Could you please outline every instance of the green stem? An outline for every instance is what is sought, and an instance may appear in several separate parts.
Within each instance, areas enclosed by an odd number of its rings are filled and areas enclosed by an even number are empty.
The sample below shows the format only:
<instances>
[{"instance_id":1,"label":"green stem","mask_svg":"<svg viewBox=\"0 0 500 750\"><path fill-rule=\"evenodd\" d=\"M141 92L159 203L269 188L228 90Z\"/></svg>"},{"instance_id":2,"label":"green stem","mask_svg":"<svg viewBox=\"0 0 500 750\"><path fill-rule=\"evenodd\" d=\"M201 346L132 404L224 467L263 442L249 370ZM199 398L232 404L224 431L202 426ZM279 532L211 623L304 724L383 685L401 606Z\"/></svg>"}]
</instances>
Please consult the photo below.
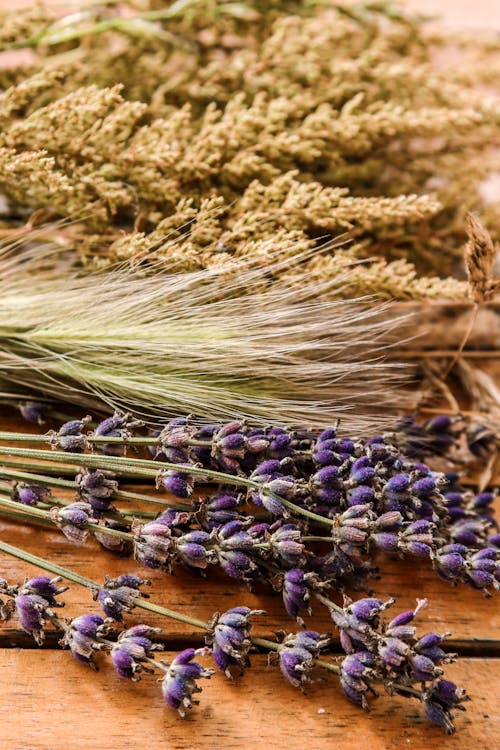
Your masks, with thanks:
<instances>
[{"instance_id":1,"label":"green stem","mask_svg":"<svg viewBox=\"0 0 500 750\"><path fill-rule=\"evenodd\" d=\"M99 588L99 584L93 580L80 575L57 564L23 550L0 540L0 550L11 556L36 566L55 575L60 576L64 579L75 583L92 591ZM133 602L134 606L193 626L206 631L210 631L209 624L204 621L158 605L137 597ZM261 637L252 637L252 643L262 648L275 651L279 650L280 644ZM340 671L339 666L322 660L314 660L315 665L333 672L339 675ZM157 666L158 662L152 662Z\"/></svg>"},{"instance_id":2,"label":"green stem","mask_svg":"<svg viewBox=\"0 0 500 750\"><path fill-rule=\"evenodd\" d=\"M60 566L52 562L2 541L0 541L0 550L14 557L23 561L34 565L42 569L75 583L92 591L101 587L98 583L92 580ZM133 600L134 607L135 606L175 620L189 624L195 627L208 631L209 627L208 623L198 619L155 604L139 598Z\"/></svg>"},{"instance_id":3,"label":"green stem","mask_svg":"<svg viewBox=\"0 0 500 750\"><path fill-rule=\"evenodd\" d=\"M39 474L9 470L6 470L0 467L0 477L15 480L38 484L51 487L57 487L64 489L77 490L78 486L75 482L71 481ZM162 500L145 494L127 491L117 490L113 495L113 499L148 503L163 506L172 506L180 510L191 511L193 506L178 502L174 502L166 498Z\"/></svg>"},{"instance_id":4,"label":"green stem","mask_svg":"<svg viewBox=\"0 0 500 750\"><path fill-rule=\"evenodd\" d=\"M340 614L344 613L343 609L323 595L316 591L313 591L314 596L323 604L329 609L333 610Z\"/></svg>"},{"instance_id":5,"label":"green stem","mask_svg":"<svg viewBox=\"0 0 500 750\"><path fill-rule=\"evenodd\" d=\"M248 478L233 475L192 465L186 465L167 462L154 462L157 469L150 469L152 461L150 460L110 456L99 456L92 454L81 454L53 451L49 453L43 450L19 448L11 448L1 447L0 455L13 455L28 458L44 459L51 461L105 469L119 472L121 468L126 468L139 476L151 478L156 478L160 470L171 470L201 477L205 480L210 480L228 485L241 486L263 493L276 500L296 515L301 515L324 525L333 526L333 521L301 507L263 488L258 482Z\"/></svg>"},{"instance_id":6,"label":"green stem","mask_svg":"<svg viewBox=\"0 0 500 750\"><path fill-rule=\"evenodd\" d=\"M57 524L52 518L49 511L31 506L25 512L18 502L0 496L0 505L4 507L10 508L29 517L34 517L46 520L57 528ZM112 536L120 537L129 541L134 539L132 534L90 522L87 522L85 528L97 532Z\"/></svg>"}]
</instances>

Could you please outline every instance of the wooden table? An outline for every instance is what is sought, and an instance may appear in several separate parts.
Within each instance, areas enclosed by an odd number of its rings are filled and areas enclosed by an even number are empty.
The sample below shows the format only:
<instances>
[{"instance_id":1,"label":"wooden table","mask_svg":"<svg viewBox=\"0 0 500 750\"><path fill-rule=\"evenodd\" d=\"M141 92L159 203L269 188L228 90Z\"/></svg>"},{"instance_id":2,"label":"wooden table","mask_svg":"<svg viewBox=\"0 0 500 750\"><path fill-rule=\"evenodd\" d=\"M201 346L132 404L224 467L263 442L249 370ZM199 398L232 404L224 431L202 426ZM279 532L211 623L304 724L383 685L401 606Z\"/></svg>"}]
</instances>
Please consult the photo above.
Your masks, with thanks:
<instances>
[{"instance_id":1,"label":"wooden table","mask_svg":"<svg viewBox=\"0 0 500 750\"><path fill-rule=\"evenodd\" d=\"M277 667L268 665L265 654L256 654L246 675L230 683L220 672L204 684L200 703L184 721L164 704L156 679L146 676L138 685L119 678L104 660L97 675L58 648L54 637L41 649L15 625L3 623L0 629L0 689L3 697L2 746L10 750L109 749L135 750L142 741L147 750L173 749L258 748L285 746L289 750L336 747L345 750L363 747L393 749L410 748L426 750L435 743L449 748L497 748L499 734L497 705L498 663L500 652L498 603L464 586L455 589L440 581L427 563L392 561L380 559L383 578L374 585L381 598L397 596L397 610L414 607L417 597L429 597L430 605L419 617L420 631L454 632L447 649L461 654L459 660L446 668L446 675L467 688L473 700L457 719L458 734L450 737L428 723L417 705L401 698L378 697L369 715L348 702L341 693L335 674L311 684L305 696L284 681ZM216 573L205 579L179 571L175 576L152 572L151 601L207 620L211 614L241 604L266 611L268 616L256 619L255 633L269 636L278 628L297 629L284 615L279 597L265 592L249 593L247 589ZM100 582L105 573L113 576L132 571L145 574L138 564L104 551L93 541L84 547L74 547L61 533L1 520L0 538ZM127 619L127 625L143 621L163 629L167 659L184 647L203 644L199 632L190 626L179 624L136 609ZM66 595L65 617L100 610L88 592L74 584ZM36 573L37 569L1 554L0 575L13 583ZM332 622L319 604L310 625L321 631L332 630ZM25 423L3 418L3 428L29 430ZM13 720L8 720L5 709L10 709Z\"/></svg>"}]
</instances>

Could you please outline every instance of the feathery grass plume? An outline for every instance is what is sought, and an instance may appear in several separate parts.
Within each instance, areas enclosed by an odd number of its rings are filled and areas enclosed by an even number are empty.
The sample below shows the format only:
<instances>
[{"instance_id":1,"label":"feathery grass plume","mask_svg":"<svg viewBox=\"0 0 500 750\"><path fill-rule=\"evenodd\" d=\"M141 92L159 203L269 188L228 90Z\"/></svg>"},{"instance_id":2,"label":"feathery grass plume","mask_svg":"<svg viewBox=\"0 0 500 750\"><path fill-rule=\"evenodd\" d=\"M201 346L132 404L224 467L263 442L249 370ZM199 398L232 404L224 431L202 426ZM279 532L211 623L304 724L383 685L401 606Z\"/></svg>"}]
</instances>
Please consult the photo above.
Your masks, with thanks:
<instances>
[{"instance_id":1,"label":"feathery grass plume","mask_svg":"<svg viewBox=\"0 0 500 750\"><path fill-rule=\"evenodd\" d=\"M499 99L483 95L495 46L467 40L466 64L444 69L433 63L433 52L444 48L446 41L389 3L221 2L184 0L173 3L120 3L86 7L83 13L59 19L56 12L42 31L35 18L32 30L19 31L14 44L36 48L35 59L5 76L5 84L16 83L1 99L0 182L16 216L20 209L48 207L65 216L89 210L94 217L91 233L79 246L83 256L102 265L133 253L136 243L146 245L163 222L175 229L184 224L196 229L191 240L177 245L179 258L190 270L202 254L202 265L220 261L221 246L241 255L253 250L254 235L270 241L277 231L294 233L294 241L306 244L349 227L358 241L356 257L370 262L358 268L360 294L367 289L404 298L462 297L464 287L434 277L455 271L463 236L466 211L482 208L481 182L499 167L493 148L499 139ZM493 204L484 214L496 239L500 225L499 209ZM387 284L386 275L397 277L402 284ZM2 46L13 45L10 31ZM210 226L206 213L213 209Z\"/></svg>"},{"instance_id":2,"label":"feathery grass plume","mask_svg":"<svg viewBox=\"0 0 500 750\"><path fill-rule=\"evenodd\" d=\"M279 423L325 424L340 416L355 430L380 422L380 414L392 412L402 397L400 367L383 363L382 353L398 320L388 323L381 307L368 308L368 301L334 302L322 298L329 284L303 276L301 288L277 281L266 289L264 284L292 262L299 268L304 254L254 267L240 259L235 267L222 266L197 272L143 275L122 267L105 273L83 275L63 261L65 254L46 245L43 253L34 241L23 246L4 246L1 258L0 336L1 340L0 376L13 390L53 397L88 407L98 404L126 408L149 418L189 412L208 419L246 416L257 422L271 419Z\"/></svg>"}]
</instances>

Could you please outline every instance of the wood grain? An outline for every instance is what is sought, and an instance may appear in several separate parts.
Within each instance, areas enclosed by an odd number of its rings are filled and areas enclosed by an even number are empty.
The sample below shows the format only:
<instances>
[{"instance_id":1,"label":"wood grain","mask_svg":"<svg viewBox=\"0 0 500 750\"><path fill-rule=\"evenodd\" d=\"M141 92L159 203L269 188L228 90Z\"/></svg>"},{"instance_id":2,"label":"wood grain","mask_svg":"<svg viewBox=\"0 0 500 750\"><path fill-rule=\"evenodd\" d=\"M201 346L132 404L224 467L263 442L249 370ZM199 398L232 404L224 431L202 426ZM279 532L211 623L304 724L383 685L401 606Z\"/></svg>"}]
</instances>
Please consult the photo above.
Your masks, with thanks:
<instances>
[{"instance_id":1,"label":"wood grain","mask_svg":"<svg viewBox=\"0 0 500 750\"><path fill-rule=\"evenodd\" d=\"M234 750L285 747L289 750L301 750L305 747L356 750L363 747L385 750L427 750L434 745L455 750L498 748L498 722L496 696L488 687L497 679L496 662L488 659L466 660L449 667L450 676L459 684L467 684L474 700L467 705L467 712L457 717L458 734L448 737L428 723L417 704L412 701L382 695L373 702L373 710L368 714L348 702L342 695L335 677L311 685L305 696L284 682L277 667L268 667L265 656L253 656L252 666L242 678L231 683L219 673L203 686L200 703L184 721L163 704L160 689L154 678L145 678L138 686L122 680L106 665L96 675L63 652L0 650L0 689L15 713L15 721L2 720L2 746L11 750L102 750L106 748L161 750L190 750L194 748Z\"/></svg>"}]
</instances>

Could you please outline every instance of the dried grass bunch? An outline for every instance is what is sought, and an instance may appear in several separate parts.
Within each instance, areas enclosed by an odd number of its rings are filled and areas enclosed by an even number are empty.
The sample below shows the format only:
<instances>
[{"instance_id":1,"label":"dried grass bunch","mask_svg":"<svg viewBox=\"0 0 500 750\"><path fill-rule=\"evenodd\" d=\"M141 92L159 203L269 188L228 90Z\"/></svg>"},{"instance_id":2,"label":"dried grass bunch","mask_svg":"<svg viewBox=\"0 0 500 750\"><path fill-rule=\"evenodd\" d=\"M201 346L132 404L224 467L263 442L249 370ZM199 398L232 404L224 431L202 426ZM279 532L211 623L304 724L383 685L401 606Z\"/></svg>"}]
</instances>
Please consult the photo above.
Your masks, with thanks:
<instances>
[{"instance_id":1,"label":"dried grass bunch","mask_svg":"<svg viewBox=\"0 0 500 750\"><path fill-rule=\"evenodd\" d=\"M495 239L500 227L497 204L484 209L481 182L498 167L500 102L484 93L499 67L494 44L462 39L460 65L443 69L433 62L434 53L449 43L387 3L275 2L220 3L215 0L150 3L143 0L88 6L81 13L59 19L40 8L2 16L0 44L4 49L30 47L36 51L28 61L0 72L0 85L6 89L0 100L0 187L8 201L7 231L25 210L47 210L61 216L87 216L86 231L72 241L87 264L100 267L122 260L192 272L242 257L266 264L270 254L295 255L347 230L355 242L330 254L311 255L306 270L321 283L344 275L349 266L350 283L332 286L332 295L372 294L398 299L465 298L466 284L449 277L460 257L466 211L481 208ZM282 278L292 286L301 282L294 265Z\"/></svg>"},{"instance_id":2,"label":"dried grass bunch","mask_svg":"<svg viewBox=\"0 0 500 750\"><path fill-rule=\"evenodd\" d=\"M223 419L245 416L254 421L322 426L339 417L356 432L383 425L401 401L397 386L402 384L401 367L381 360L391 336L383 306L368 306L368 301L329 301L324 293L333 287L303 275L300 291L279 280L265 289L266 282L292 262L289 258L256 269L241 260L227 272L223 266L200 271L140 275L127 267L115 268L108 272L82 274L58 247L41 255L39 243L35 241L4 246L0 261L3 272L0 284L0 385L5 395L43 396L88 407L126 407L141 416L151 418L193 413L204 419ZM304 258L300 256L292 260L298 270Z\"/></svg>"}]
</instances>

